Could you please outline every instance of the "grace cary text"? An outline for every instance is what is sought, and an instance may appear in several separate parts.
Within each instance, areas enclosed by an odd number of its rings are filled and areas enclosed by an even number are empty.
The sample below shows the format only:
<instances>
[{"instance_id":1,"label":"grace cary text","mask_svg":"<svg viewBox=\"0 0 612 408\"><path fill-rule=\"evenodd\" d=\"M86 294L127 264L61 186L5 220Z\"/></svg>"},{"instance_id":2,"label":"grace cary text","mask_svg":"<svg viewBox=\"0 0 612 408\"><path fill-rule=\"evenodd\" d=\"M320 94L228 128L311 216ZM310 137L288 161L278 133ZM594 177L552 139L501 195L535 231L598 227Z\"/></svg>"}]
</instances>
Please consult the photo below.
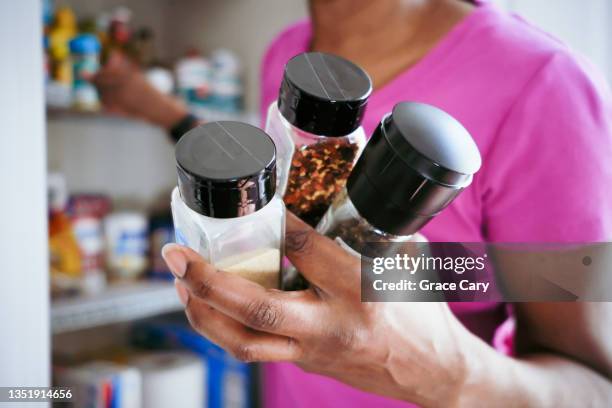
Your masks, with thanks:
<instances>
[{"instance_id":1,"label":"grace cary text","mask_svg":"<svg viewBox=\"0 0 612 408\"><path fill-rule=\"evenodd\" d=\"M431 291L435 292L446 291L455 291L459 290L464 291L474 291L486 293L491 282L471 282L465 279L459 282L459 284L452 282L433 282L426 280L422 280L417 282L405 280L402 280L398 282L385 282L382 280L375 280L373 283L374 290L379 291Z\"/></svg>"}]
</instances>

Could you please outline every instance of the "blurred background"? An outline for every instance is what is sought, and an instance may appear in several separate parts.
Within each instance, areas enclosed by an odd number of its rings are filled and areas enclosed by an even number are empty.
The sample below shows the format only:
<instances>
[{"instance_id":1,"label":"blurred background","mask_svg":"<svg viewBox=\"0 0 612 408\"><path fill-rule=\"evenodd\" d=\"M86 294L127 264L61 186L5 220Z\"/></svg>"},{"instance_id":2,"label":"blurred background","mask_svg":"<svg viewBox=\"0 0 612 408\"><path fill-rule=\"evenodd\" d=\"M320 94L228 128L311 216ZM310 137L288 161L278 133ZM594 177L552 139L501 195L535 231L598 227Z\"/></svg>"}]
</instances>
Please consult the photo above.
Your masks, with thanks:
<instances>
[{"instance_id":1,"label":"blurred background","mask_svg":"<svg viewBox=\"0 0 612 408\"><path fill-rule=\"evenodd\" d=\"M1 251L0 320L3 324L0 342L0 386L71 385L82 390L83 406L118 407L162 407L172 400L175 406L242 407L258 405L259 379L257 367L239 363L189 329L183 316L170 275L160 257L161 245L174 240L169 209L170 191L176 182L172 143L162 130L143 122L113 116L101 111L95 90L73 76L73 71L94 69L116 50L131 56L156 88L179 98L204 119L236 119L260 125L258 83L260 60L269 41L286 25L307 16L306 0L26 0L0 4L0 76L3 89L0 95L0 116L6 127L0 134ZM514 11L563 40L598 66L601 72L612 81L612 3L606 0L496 0L501 7Z\"/></svg>"}]
</instances>

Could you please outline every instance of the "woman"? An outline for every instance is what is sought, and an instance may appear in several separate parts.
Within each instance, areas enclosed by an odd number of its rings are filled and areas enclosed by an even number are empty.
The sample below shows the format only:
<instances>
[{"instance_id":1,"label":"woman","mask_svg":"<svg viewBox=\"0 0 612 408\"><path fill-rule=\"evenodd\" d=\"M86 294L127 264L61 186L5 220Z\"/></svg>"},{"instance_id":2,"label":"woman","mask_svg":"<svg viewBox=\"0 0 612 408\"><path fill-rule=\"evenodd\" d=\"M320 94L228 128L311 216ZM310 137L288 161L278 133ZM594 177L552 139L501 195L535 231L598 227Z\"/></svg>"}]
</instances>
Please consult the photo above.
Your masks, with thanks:
<instances>
[{"instance_id":1,"label":"woman","mask_svg":"<svg viewBox=\"0 0 612 408\"><path fill-rule=\"evenodd\" d=\"M288 28L270 45L262 66L262 112L277 96L284 64L291 56L308 50L330 52L356 62L371 74L375 87L363 125L370 134L382 116L398 101L411 100L433 104L452 114L470 131L482 152L484 165L470 188L421 232L431 241L552 242L598 242L612 239L612 130L610 97L603 81L560 43L523 21L485 3L454 0L310 0L310 20ZM198 331L246 361L289 361L298 364L271 364L266 367L265 406L402 406L406 402L427 406L561 406L604 405L612 399L612 323L612 310L609 304L569 303L516 303L508 321L504 304L359 303L359 263L331 241L318 235L294 217L288 215L287 252L296 267L320 289L294 293L271 292L233 276L217 272L192 251L175 245L164 248L164 257L177 279L177 289L191 323ZM102 96L111 107L152 120L167 128L186 125L185 110L174 102L152 95L135 103L129 87L142 86L133 76L131 85L107 88L105 84L121 81L111 70L98 76Z\"/></svg>"}]
</instances>

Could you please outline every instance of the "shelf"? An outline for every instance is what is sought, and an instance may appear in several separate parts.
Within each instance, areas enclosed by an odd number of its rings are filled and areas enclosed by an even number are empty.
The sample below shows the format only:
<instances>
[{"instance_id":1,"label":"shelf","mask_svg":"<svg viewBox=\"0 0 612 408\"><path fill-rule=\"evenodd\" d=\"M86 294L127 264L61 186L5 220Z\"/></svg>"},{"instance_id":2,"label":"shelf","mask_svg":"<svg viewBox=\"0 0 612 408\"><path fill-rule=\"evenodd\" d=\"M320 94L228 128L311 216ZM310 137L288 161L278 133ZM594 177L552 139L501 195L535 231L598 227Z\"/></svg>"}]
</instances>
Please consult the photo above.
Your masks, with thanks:
<instances>
[{"instance_id":1,"label":"shelf","mask_svg":"<svg viewBox=\"0 0 612 408\"><path fill-rule=\"evenodd\" d=\"M48 120L68 120L73 121L90 120L107 121L128 124L130 123L143 124L147 123L140 120L112 114L102 111L83 111L67 108L61 108L47 107L46 114ZM260 124L257 112L246 112L232 113L212 110L200 107L190 107L190 111L199 117L206 121L220 121L227 120L244 122L255 125Z\"/></svg>"},{"instance_id":2,"label":"shelf","mask_svg":"<svg viewBox=\"0 0 612 408\"><path fill-rule=\"evenodd\" d=\"M113 286L102 293L91 296L82 296L74 298L62 299L52 302L51 313L51 326L53 334L83 329L109 324L124 322L150 317L161 314L179 311L183 308L176 294L173 283L168 282L140 282Z\"/></svg>"}]
</instances>

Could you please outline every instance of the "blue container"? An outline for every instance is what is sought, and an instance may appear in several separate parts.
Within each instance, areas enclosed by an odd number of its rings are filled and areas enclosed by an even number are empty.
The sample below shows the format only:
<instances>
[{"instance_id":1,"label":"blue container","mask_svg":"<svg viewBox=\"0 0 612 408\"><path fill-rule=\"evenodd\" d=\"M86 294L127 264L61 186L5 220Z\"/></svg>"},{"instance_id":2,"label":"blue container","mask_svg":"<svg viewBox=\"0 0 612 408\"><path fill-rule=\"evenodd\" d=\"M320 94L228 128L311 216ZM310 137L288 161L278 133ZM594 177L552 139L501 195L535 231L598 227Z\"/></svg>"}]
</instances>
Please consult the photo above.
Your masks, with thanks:
<instances>
[{"instance_id":1,"label":"blue container","mask_svg":"<svg viewBox=\"0 0 612 408\"><path fill-rule=\"evenodd\" d=\"M251 384L250 366L235 359L222 349L195 332L186 324L168 320L145 322L135 325L132 332L132 342L136 347L171 349L185 349L202 356L207 366L207 382L206 386L208 399L207 408L217 408L232 407L247 408L253 406L249 392Z\"/></svg>"}]
</instances>

